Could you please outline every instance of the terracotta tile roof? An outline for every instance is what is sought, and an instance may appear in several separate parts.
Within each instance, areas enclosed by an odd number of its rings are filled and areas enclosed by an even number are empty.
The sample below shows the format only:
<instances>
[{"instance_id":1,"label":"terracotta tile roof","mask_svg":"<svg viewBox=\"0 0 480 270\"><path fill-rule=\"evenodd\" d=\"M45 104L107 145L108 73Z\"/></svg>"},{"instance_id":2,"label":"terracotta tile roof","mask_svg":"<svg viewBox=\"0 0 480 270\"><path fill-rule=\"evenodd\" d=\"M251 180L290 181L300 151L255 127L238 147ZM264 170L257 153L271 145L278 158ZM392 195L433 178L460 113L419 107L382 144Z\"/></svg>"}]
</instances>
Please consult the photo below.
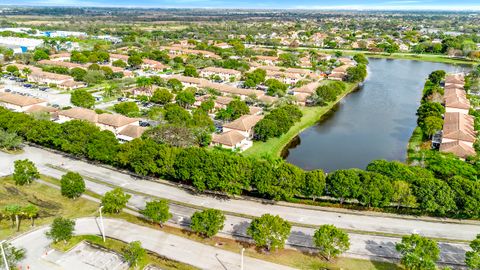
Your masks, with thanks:
<instances>
[{"instance_id":1,"label":"terracotta tile roof","mask_svg":"<svg viewBox=\"0 0 480 270\"><path fill-rule=\"evenodd\" d=\"M21 106L21 107L33 105L46 102L46 100L41 99L28 96L24 96L17 94L3 92L1 93L0 94L0 102L2 102L12 104L17 106Z\"/></svg>"},{"instance_id":2,"label":"terracotta tile roof","mask_svg":"<svg viewBox=\"0 0 480 270\"><path fill-rule=\"evenodd\" d=\"M474 128L474 120L472 116L456 112L452 112L450 113L446 113L445 116L443 130L443 138L455 140L459 140L469 142L474 142L476 139L476 134Z\"/></svg>"},{"instance_id":3,"label":"terracotta tile roof","mask_svg":"<svg viewBox=\"0 0 480 270\"><path fill-rule=\"evenodd\" d=\"M303 77L298 73L285 72L279 71L275 71L267 70L266 73L267 77L283 78L300 79Z\"/></svg>"},{"instance_id":4,"label":"terracotta tile roof","mask_svg":"<svg viewBox=\"0 0 480 270\"><path fill-rule=\"evenodd\" d=\"M47 106L37 105L33 105L28 109L24 112L31 113L40 112L44 112L53 113L58 111L58 109L53 107Z\"/></svg>"},{"instance_id":5,"label":"terracotta tile roof","mask_svg":"<svg viewBox=\"0 0 480 270\"><path fill-rule=\"evenodd\" d=\"M255 115L263 111L264 110L260 107L253 106L249 106L249 115Z\"/></svg>"},{"instance_id":6,"label":"terracotta tile roof","mask_svg":"<svg viewBox=\"0 0 480 270\"><path fill-rule=\"evenodd\" d=\"M236 130L244 131L246 132L251 130L263 117L262 115L244 115L239 118L231 122L224 125L224 127Z\"/></svg>"},{"instance_id":7,"label":"terracotta tile roof","mask_svg":"<svg viewBox=\"0 0 480 270\"><path fill-rule=\"evenodd\" d=\"M295 68L289 68L274 66L265 66L259 65L255 66L250 69L253 70L259 68L268 71L268 70L273 71L279 71L291 73L296 73L304 75L314 75L316 74L312 71L307 69Z\"/></svg>"},{"instance_id":8,"label":"terracotta tile roof","mask_svg":"<svg viewBox=\"0 0 480 270\"><path fill-rule=\"evenodd\" d=\"M463 97L453 96L451 96L445 99L445 107L455 108L462 109L466 109L466 110L470 109L470 103L468 99Z\"/></svg>"},{"instance_id":9,"label":"terracotta tile roof","mask_svg":"<svg viewBox=\"0 0 480 270\"><path fill-rule=\"evenodd\" d=\"M186 54L192 54L203 55L207 57L218 59L222 58L218 55L212 52L203 50L187 49L182 47L174 46L176 47L169 46L165 46L160 48L164 49L162 50L177 51Z\"/></svg>"},{"instance_id":10,"label":"terracotta tile roof","mask_svg":"<svg viewBox=\"0 0 480 270\"><path fill-rule=\"evenodd\" d=\"M303 93L307 93L311 94L315 92L316 90L320 85L320 83L318 82L311 82L313 83L309 83L300 87L295 88L294 87L293 92Z\"/></svg>"},{"instance_id":11,"label":"terracotta tile roof","mask_svg":"<svg viewBox=\"0 0 480 270\"><path fill-rule=\"evenodd\" d=\"M115 127L116 128L128 125L139 121L139 119L137 118L132 118L128 117L118 114L112 114L105 113L98 115L98 123L106 125Z\"/></svg>"},{"instance_id":12,"label":"terracotta tile roof","mask_svg":"<svg viewBox=\"0 0 480 270\"><path fill-rule=\"evenodd\" d=\"M143 62L144 64L152 66L157 69L162 69L167 68L165 67L167 66L162 63L161 62L149 59L143 59Z\"/></svg>"},{"instance_id":13,"label":"terracotta tile roof","mask_svg":"<svg viewBox=\"0 0 480 270\"><path fill-rule=\"evenodd\" d=\"M277 56L268 56L259 55L255 56L258 60L265 61L277 61L279 60Z\"/></svg>"},{"instance_id":14,"label":"terracotta tile roof","mask_svg":"<svg viewBox=\"0 0 480 270\"><path fill-rule=\"evenodd\" d=\"M61 81L73 80L73 77L66 75L53 73L40 71L32 71L32 73L27 76L28 78L35 79L45 79Z\"/></svg>"},{"instance_id":15,"label":"terracotta tile roof","mask_svg":"<svg viewBox=\"0 0 480 270\"><path fill-rule=\"evenodd\" d=\"M144 127L133 125L129 125L124 128L117 134L121 135L126 136L133 138L138 138L142 136L142 135L147 129L148 128Z\"/></svg>"},{"instance_id":16,"label":"terracotta tile roof","mask_svg":"<svg viewBox=\"0 0 480 270\"><path fill-rule=\"evenodd\" d=\"M461 158L467 158L467 157L476 155L476 153L473 147L472 147L466 143L461 141L451 141L453 142L442 143L440 146L440 151L442 152L451 153Z\"/></svg>"},{"instance_id":17,"label":"terracotta tile roof","mask_svg":"<svg viewBox=\"0 0 480 270\"><path fill-rule=\"evenodd\" d=\"M183 83L195 84L201 88L211 88L223 93L238 95L243 95L245 96L254 95L258 97L265 94L264 92L259 90L247 89L238 88L230 85L212 82L208 80L200 78L189 77L180 75L173 75L167 78L173 78L177 79Z\"/></svg>"},{"instance_id":18,"label":"terracotta tile roof","mask_svg":"<svg viewBox=\"0 0 480 270\"><path fill-rule=\"evenodd\" d=\"M212 137L212 142L233 147L245 139L243 135L238 132L234 130L232 130L219 134L214 134Z\"/></svg>"},{"instance_id":19,"label":"terracotta tile roof","mask_svg":"<svg viewBox=\"0 0 480 270\"><path fill-rule=\"evenodd\" d=\"M64 116L72 119L85 120L93 123L97 123L98 119L98 114L93 110L87 109L85 108L75 107L70 109L59 111L58 114L60 116Z\"/></svg>"},{"instance_id":20,"label":"terracotta tile roof","mask_svg":"<svg viewBox=\"0 0 480 270\"><path fill-rule=\"evenodd\" d=\"M86 69L86 66L81 64L74 63L62 61L45 60L41 60L37 62L37 63L41 65L47 65L65 67L70 69L77 68L81 68Z\"/></svg>"},{"instance_id":21,"label":"terracotta tile roof","mask_svg":"<svg viewBox=\"0 0 480 270\"><path fill-rule=\"evenodd\" d=\"M50 59L62 58L71 57L71 54L67 52L66 53L62 53L54 54L50 55Z\"/></svg>"},{"instance_id":22,"label":"terracotta tile roof","mask_svg":"<svg viewBox=\"0 0 480 270\"><path fill-rule=\"evenodd\" d=\"M110 59L119 59L126 62L126 60L127 62L129 57L128 55L118 54L110 54Z\"/></svg>"},{"instance_id":23,"label":"terracotta tile roof","mask_svg":"<svg viewBox=\"0 0 480 270\"><path fill-rule=\"evenodd\" d=\"M42 69L34 66L29 65L17 64L11 64L15 66L21 71L26 68L30 69L32 72L41 71L42 71Z\"/></svg>"},{"instance_id":24,"label":"terracotta tile roof","mask_svg":"<svg viewBox=\"0 0 480 270\"><path fill-rule=\"evenodd\" d=\"M216 67L207 67L203 69L199 72L205 72L220 73L232 75L240 75L241 73L240 71L232 69L228 69Z\"/></svg>"},{"instance_id":25,"label":"terracotta tile roof","mask_svg":"<svg viewBox=\"0 0 480 270\"><path fill-rule=\"evenodd\" d=\"M449 99L455 97L463 98L466 99L466 93L464 89L458 88L445 88L444 95L444 100Z\"/></svg>"},{"instance_id":26,"label":"terracotta tile roof","mask_svg":"<svg viewBox=\"0 0 480 270\"><path fill-rule=\"evenodd\" d=\"M266 103L270 103L269 104L274 102L278 100L278 98L276 97L265 95L261 95L263 96L258 97L259 100Z\"/></svg>"},{"instance_id":27,"label":"terracotta tile roof","mask_svg":"<svg viewBox=\"0 0 480 270\"><path fill-rule=\"evenodd\" d=\"M310 93L295 93L294 96L298 102L306 102L307 100L311 95Z\"/></svg>"},{"instance_id":28,"label":"terracotta tile roof","mask_svg":"<svg viewBox=\"0 0 480 270\"><path fill-rule=\"evenodd\" d=\"M344 73L348 71L346 70L354 65L350 65L346 64L335 68L332 70L332 74L335 73Z\"/></svg>"},{"instance_id":29,"label":"terracotta tile roof","mask_svg":"<svg viewBox=\"0 0 480 270\"><path fill-rule=\"evenodd\" d=\"M233 98L225 96L217 96L215 99L215 103L222 105L228 105L233 99Z\"/></svg>"},{"instance_id":30,"label":"terracotta tile roof","mask_svg":"<svg viewBox=\"0 0 480 270\"><path fill-rule=\"evenodd\" d=\"M448 74L445 78L445 85L454 84L460 85L464 85L464 83L465 83L463 74Z\"/></svg>"}]
</instances>

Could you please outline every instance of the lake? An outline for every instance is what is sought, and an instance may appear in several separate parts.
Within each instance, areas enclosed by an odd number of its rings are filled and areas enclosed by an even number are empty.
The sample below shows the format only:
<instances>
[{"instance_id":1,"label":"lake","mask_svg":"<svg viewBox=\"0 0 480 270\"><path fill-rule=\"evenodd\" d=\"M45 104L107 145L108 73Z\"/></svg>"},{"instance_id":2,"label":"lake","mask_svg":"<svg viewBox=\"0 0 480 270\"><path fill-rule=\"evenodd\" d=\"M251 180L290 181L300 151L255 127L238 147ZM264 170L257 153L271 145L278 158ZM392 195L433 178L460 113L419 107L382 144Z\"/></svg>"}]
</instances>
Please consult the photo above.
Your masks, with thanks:
<instances>
[{"instance_id":1,"label":"lake","mask_svg":"<svg viewBox=\"0 0 480 270\"><path fill-rule=\"evenodd\" d=\"M464 71L467 67L447 64L407 60L375 59L369 59L368 71L369 75L361 88L346 97L315 125L307 129L294 138L284 150L282 156L289 162L307 170L322 169L328 172L339 169L354 168L364 169L369 162L376 159L396 160L405 161L408 141L416 125L416 111L419 105L425 80L432 71L442 69L448 72L457 72Z\"/></svg>"}]
</instances>

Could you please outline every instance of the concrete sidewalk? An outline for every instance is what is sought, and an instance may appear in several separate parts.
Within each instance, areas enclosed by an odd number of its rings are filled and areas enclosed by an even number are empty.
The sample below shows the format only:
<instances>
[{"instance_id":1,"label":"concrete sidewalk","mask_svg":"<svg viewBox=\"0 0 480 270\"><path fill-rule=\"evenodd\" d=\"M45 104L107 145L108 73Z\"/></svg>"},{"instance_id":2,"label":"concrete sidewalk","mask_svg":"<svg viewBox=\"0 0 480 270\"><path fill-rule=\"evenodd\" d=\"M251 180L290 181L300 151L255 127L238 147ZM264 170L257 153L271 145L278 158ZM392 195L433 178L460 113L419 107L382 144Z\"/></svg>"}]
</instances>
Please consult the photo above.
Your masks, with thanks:
<instances>
[{"instance_id":1,"label":"concrete sidewalk","mask_svg":"<svg viewBox=\"0 0 480 270\"><path fill-rule=\"evenodd\" d=\"M144 248L167 258L194 266L201 269L218 270L235 270L240 269L241 256L240 251L236 253L220 249L157 230L130 223L124 220L112 219L104 219L105 232L107 237L117 239L128 243L134 241L141 241ZM20 264L25 267L28 266L33 270L68 269L46 259L47 253L51 252L49 245L51 241L45 237L45 233L49 227L43 227L39 229L21 236L11 241L14 246L26 248L27 252L26 259ZM75 235L101 235L99 223L99 219L91 217L89 218L81 218L76 220ZM244 269L285 270L291 270L292 268L244 256Z\"/></svg>"}]
</instances>

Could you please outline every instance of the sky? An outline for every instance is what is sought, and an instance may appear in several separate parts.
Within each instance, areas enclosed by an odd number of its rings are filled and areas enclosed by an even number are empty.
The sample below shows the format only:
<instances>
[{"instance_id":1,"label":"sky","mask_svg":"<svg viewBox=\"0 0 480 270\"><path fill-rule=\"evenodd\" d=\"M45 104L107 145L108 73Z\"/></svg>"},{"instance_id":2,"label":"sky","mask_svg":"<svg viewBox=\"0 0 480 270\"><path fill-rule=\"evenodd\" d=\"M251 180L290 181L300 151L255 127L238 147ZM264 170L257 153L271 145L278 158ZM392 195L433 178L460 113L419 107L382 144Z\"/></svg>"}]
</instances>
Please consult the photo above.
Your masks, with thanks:
<instances>
[{"instance_id":1,"label":"sky","mask_svg":"<svg viewBox=\"0 0 480 270\"><path fill-rule=\"evenodd\" d=\"M376 0L259 0L156 0L14 0L7 4L18 5L56 6L123 7L147 7L170 8L240 8L263 9L356 9L403 10L453 10L480 11L480 0ZM0 0L0 5L4 1Z\"/></svg>"}]
</instances>

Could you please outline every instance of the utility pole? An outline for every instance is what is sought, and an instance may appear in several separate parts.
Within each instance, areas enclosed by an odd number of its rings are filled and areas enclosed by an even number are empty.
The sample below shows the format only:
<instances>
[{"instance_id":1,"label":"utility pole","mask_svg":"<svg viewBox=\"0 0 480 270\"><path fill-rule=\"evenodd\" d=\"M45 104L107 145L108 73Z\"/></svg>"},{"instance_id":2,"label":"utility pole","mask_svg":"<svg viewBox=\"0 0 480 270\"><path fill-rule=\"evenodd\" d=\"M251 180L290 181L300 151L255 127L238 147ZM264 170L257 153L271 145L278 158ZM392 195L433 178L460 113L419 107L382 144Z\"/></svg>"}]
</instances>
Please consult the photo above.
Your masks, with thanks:
<instances>
[{"instance_id":1,"label":"utility pole","mask_svg":"<svg viewBox=\"0 0 480 270\"><path fill-rule=\"evenodd\" d=\"M4 240L2 241L0 241L0 247L2 254L3 259L5 268L5 270L9 270L9 267L5 252L3 247L3 243L7 241Z\"/></svg>"},{"instance_id":2,"label":"utility pole","mask_svg":"<svg viewBox=\"0 0 480 270\"><path fill-rule=\"evenodd\" d=\"M242 248L241 251L241 270L244 270L244 254L245 248Z\"/></svg>"},{"instance_id":3,"label":"utility pole","mask_svg":"<svg viewBox=\"0 0 480 270\"><path fill-rule=\"evenodd\" d=\"M99 210L100 216L100 224L102 236L103 242L107 241L106 240L105 237L105 233L103 220L102 211L103 206L100 206Z\"/></svg>"}]
</instances>

